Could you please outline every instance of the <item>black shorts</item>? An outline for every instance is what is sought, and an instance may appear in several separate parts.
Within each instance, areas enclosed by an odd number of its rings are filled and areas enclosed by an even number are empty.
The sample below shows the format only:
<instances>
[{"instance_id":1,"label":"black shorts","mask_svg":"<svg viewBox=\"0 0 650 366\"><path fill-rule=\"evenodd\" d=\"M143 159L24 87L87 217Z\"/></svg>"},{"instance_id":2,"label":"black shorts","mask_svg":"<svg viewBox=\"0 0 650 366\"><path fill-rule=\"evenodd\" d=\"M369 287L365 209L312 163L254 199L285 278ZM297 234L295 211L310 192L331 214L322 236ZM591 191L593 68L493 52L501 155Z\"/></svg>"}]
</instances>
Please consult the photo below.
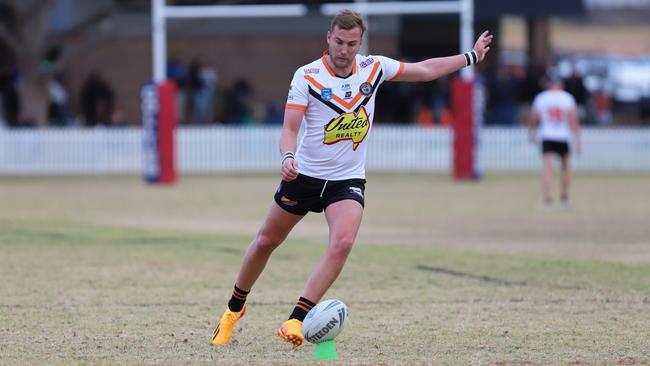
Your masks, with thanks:
<instances>
[{"instance_id":1,"label":"black shorts","mask_svg":"<svg viewBox=\"0 0 650 366\"><path fill-rule=\"evenodd\" d=\"M546 140L542 140L542 153L545 154L550 153L554 153L562 157L567 156L570 152L569 144L566 142Z\"/></svg>"},{"instance_id":2,"label":"black shorts","mask_svg":"<svg viewBox=\"0 0 650 366\"><path fill-rule=\"evenodd\" d=\"M364 208L365 179L352 179L336 181L329 181L315 178L300 174L297 178L289 182L282 181L275 194L274 199L277 204L285 210L293 214L300 215L306 215L309 211L316 212L322 212L325 208L331 204L342 200L351 199L359 202Z\"/></svg>"}]
</instances>

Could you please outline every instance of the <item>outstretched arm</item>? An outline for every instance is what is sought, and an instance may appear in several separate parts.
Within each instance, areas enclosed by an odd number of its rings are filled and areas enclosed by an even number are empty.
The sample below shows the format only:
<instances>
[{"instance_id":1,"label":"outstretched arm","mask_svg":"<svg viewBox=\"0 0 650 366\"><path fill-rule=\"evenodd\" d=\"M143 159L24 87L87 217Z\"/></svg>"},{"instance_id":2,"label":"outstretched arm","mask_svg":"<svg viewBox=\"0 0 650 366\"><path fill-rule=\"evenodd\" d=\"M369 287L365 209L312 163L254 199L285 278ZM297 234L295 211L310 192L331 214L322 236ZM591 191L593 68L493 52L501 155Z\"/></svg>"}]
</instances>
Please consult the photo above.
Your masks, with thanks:
<instances>
[{"instance_id":1,"label":"outstretched arm","mask_svg":"<svg viewBox=\"0 0 650 366\"><path fill-rule=\"evenodd\" d=\"M431 81L440 77L460 70L468 65L466 57L463 53L455 56L441 57L428 59L417 63L404 63L404 71L393 81L408 81L412 82ZM473 50L477 56L477 60L471 64L483 61L490 48L489 46L493 40L493 36L486 30L480 36L474 46Z\"/></svg>"}]
</instances>

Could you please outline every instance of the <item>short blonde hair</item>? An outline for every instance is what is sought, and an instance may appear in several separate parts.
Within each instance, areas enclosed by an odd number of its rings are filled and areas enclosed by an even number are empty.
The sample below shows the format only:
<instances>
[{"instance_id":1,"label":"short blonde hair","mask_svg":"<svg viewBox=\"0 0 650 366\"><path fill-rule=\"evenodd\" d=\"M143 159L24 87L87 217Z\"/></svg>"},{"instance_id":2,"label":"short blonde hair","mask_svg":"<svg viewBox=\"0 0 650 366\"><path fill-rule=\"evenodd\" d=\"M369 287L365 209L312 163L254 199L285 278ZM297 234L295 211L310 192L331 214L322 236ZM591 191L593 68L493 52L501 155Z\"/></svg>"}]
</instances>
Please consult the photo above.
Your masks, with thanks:
<instances>
[{"instance_id":1,"label":"short blonde hair","mask_svg":"<svg viewBox=\"0 0 650 366\"><path fill-rule=\"evenodd\" d=\"M362 31L362 35L365 33L366 29L363 19L359 13L349 9L343 9L336 14L332 20L331 24L330 31L333 31L335 27L339 27L340 29L349 30L359 27Z\"/></svg>"}]
</instances>

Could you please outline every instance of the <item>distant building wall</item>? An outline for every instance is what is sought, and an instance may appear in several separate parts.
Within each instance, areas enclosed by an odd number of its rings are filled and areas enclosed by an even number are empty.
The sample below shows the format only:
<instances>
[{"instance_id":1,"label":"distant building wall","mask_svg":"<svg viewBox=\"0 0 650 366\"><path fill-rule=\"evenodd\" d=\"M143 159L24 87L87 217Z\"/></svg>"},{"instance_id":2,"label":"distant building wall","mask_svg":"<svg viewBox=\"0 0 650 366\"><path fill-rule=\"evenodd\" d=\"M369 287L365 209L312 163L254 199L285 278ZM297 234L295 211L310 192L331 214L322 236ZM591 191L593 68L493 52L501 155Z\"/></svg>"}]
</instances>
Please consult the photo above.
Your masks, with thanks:
<instances>
[{"instance_id":1,"label":"distant building wall","mask_svg":"<svg viewBox=\"0 0 650 366\"><path fill-rule=\"evenodd\" d=\"M168 37L168 55L176 55L182 62L187 63L194 57L201 59L204 64L214 67L218 75L220 87L229 87L238 77L246 78L251 84L258 99L263 102L279 101L284 103L291 78L298 67L320 57L326 48L324 31L320 36L296 36L291 38L281 35L233 35ZM85 79L92 70L99 70L110 83L114 90L117 100L117 105L123 110L125 119L131 123L140 123L140 87L152 78L151 41L149 36L140 35L115 39L98 45L89 52L81 55L68 65L65 72L71 93L73 113L79 111L79 91ZM371 53L394 57L398 56L397 37L389 35L378 35L371 38Z\"/></svg>"}]
</instances>

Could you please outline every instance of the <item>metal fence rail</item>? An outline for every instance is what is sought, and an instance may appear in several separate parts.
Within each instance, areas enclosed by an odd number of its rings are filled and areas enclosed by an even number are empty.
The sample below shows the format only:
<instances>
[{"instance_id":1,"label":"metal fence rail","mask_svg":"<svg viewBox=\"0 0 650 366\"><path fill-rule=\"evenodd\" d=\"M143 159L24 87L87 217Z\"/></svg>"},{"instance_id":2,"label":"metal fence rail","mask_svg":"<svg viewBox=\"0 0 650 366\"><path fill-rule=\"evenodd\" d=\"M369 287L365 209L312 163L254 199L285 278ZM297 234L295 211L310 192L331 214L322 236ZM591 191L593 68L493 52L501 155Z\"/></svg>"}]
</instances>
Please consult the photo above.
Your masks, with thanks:
<instances>
[{"instance_id":1,"label":"metal fence rail","mask_svg":"<svg viewBox=\"0 0 650 366\"><path fill-rule=\"evenodd\" d=\"M81 129L28 129L20 130L0 129L0 175L74 175L141 174L143 164L142 133L139 128L109 129L105 128ZM278 145L279 127L184 127L176 130L177 164L180 174L235 172L273 172L278 169L279 159ZM451 165L451 130L443 128L421 128L414 126L384 126L376 126L371 135L367 166L368 171L425 171L448 172ZM585 171L635 171L650 172L650 128L600 129L594 128L583 130L583 153L572 158L575 169ZM539 147L528 142L527 131L522 128L484 128L479 135L478 144L477 165L481 171L532 171L540 168Z\"/></svg>"}]
</instances>

